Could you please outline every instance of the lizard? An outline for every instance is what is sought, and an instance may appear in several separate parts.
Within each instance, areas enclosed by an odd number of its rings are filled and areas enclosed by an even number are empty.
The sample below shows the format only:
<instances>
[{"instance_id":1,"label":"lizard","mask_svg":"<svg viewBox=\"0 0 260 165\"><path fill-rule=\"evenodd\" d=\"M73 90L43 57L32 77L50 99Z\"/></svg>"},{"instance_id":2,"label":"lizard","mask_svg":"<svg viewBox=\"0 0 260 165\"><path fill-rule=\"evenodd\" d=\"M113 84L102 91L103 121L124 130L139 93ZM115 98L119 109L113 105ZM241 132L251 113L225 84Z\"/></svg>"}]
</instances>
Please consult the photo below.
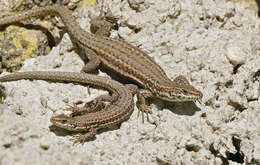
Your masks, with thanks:
<instances>
[{"instance_id":1,"label":"lizard","mask_svg":"<svg viewBox=\"0 0 260 165\"><path fill-rule=\"evenodd\" d=\"M111 103L107 105L102 109L96 109L97 111L92 110L91 108L88 112L83 112L86 114L78 114L78 111L74 111L69 115L62 114L56 115L52 115L50 120L53 125L60 127L67 130L72 131L79 132L75 135L76 139L75 142L84 142L95 137L97 131L103 128L112 127L119 124L128 119L131 115L134 109L134 104L132 95L136 92L138 86L130 84L124 85L114 80L104 77L91 74L75 72L68 72L46 71L29 71L27 72L18 72L0 77L0 82L4 82L13 81L24 79L37 80L45 80L58 82L59 81L86 84L94 86L105 89L112 93L112 95L102 95L98 97L98 101L110 101ZM88 109L82 108L86 111ZM80 108L79 106L79 110L83 110Z\"/></svg>"},{"instance_id":2,"label":"lizard","mask_svg":"<svg viewBox=\"0 0 260 165\"><path fill-rule=\"evenodd\" d=\"M153 97L173 102L196 101L200 101L203 96L202 92L192 86L186 78L182 75L178 76L173 80L168 77L165 72L152 58L139 48L123 40L115 38L111 38L108 36L112 26L112 24L106 16L101 16L91 20L91 27L93 33L88 32L81 28L68 8L60 5L53 5L33 9L26 11L20 12L14 15L5 17L0 19L0 26L4 26L33 17L51 15L60 17L65 26L65 29L69 35L75 49L81 58L86 63L82 70L84 72L89 73L101 66L133 81L139 86L137 93L137 104L138 110L142 112L142 119L144 119L144 113L147 113L147 118L149 121L148 114L152 112L147 102L147 98Z\"/></svg>"}]
</instances>

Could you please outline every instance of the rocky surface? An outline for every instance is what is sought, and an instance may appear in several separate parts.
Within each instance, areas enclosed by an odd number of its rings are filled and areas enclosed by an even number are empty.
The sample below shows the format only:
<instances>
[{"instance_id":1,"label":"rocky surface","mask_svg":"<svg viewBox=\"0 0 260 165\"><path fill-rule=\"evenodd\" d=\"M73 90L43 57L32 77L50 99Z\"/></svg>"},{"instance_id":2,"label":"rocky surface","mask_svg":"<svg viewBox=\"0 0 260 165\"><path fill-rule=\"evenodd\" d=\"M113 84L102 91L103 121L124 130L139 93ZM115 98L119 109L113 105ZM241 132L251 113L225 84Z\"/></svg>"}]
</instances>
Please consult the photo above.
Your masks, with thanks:
<instances>
[{"instance_id":1,"label":"rocky surface","mask_svg":"<svg viewBox=\"0 0 260 165\"><path fill-rule=\"evenodd\" d=\"M127 122L122 123L120 129L106 130L97 135L95 140L80 144L73 145L71 134L60 130L53 130L49 120L52 113L49 107L56 110L66 109L66 103L70 104L78 100L89 101L104 91L91 89L91 96L87 92L87 88L80 85L53 83L42 81L22 81L3 83L6 89L7 97L0 107L0 164L43 164L142 164L146 165L161 164L260 164L260 31L260 24L257 6L254 1L228 1L220 0L216 1L188 0L184 1L172 0L131 0L125 1L115 0L105 2L105 7L109 7L112 13L119 18L119 22L127 26L120 26L118 30L112 31L112 37L120 37L147 52L166 72L169 77L173 78L181 74L186 76L196 88L200 89L204 95L201 103L170 103L158 100L150 100L153 113L150 117L152 124L148 122L142 123L141 118L137 117L137 108ZM26 60L20 71L43 70L80 71L83 63L76 53L70 51L71 45L68 35L65 35L60 44L52 49L49 55ZM75 10L81 27L88 31L90 19L88 15L89 11L98 16L100 6L83 6Z\"/></svg>"}]
</instances>

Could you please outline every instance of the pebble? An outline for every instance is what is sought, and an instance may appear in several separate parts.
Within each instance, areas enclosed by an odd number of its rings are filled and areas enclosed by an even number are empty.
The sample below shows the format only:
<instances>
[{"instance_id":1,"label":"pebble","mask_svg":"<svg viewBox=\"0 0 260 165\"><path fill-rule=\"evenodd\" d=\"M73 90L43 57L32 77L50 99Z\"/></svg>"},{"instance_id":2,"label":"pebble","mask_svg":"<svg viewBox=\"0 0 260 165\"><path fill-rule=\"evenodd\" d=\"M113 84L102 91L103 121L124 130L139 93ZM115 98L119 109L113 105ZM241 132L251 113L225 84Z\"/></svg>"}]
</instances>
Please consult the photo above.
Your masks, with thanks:
<instances>
[{"instance_id":1,"label":"pebble","mask_svg":"<svg viewBox=\"0 0 260 165\"><path fill-rule=\"evenodd\" d=\"M43 137L40 141L40 147L45 150L48 150L50 146L49 141L48 141L44 138Z\"/></svg>"},{"instance_id":2,"label":"pebble","mask_svg":"<svg viewBox=\"0 0 260 165\"><path fill-rule=\"evenodd\" d=\"M243 49L237 46L231 46L227 48L227 53L226 55L230 63L235 66L244 64L246 60L246 52L242 50Z\"/></svg>"}]
</instances>

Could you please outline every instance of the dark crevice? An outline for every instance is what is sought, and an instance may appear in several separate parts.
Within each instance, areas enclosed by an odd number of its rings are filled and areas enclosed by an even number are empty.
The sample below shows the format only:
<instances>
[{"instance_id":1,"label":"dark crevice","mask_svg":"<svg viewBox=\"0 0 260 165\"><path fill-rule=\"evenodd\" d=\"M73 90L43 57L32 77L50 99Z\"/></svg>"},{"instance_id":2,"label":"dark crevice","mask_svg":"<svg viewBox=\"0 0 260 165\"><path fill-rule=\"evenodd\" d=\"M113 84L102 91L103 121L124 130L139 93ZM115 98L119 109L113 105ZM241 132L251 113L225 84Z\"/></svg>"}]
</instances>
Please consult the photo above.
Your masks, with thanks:
<instances>
[{"instance_id":1,"label":"dark crevice","mask_svg":"<svg viewBox=\"0 0 260 165\"><path fill-rule=\"evenodd\" d=\"M234 162L240 163L243 164L244 162L243 158L244 160L244 154L242 154L238 152L234 153L236 154L231 153L227 153L228 157L228 159Z\"/></svg>"},{"instance_id":2,"label":"dark crevice","mask_svg":"<svg viewBox=\"0 0 260 165\"><path fill-rule=\"evenodd\" d=\"M258 17L260 17L260 0L256 0L256 1L258 8Z\"/></svg>"},{"instance_id":3,"label":"dark crevice","mask_svg":"<svg viewBox=\"0 0 260 165\"><path fill-rule=\"evenodd\" d=\"M225 82L224 85L226 88L231 88L233 85L233 80L229 80Z\"/></svg>"},{"instance_id":4,"label":"dark crevice","mask_svg":"<svg viewBox=\"0 0 260 165\"><path fill-rule=\"evenodd\" d=\"M240 150L241 144L241 140L234 136L232 138L232 143L235 148L238 151L234 153L232 153L228 151L226 151L226 154L227 158L226 158L220 154L220 152L214 148L213 144L211 144L209 149L214 156L220 158L222 161L222 165L229 165L229 160L237 163L242 164L244 163L245 156L244 155Z\"/></svg>"},{"instance_id":5,"label":"dark crevice","mask_svg":"<svg viewBox=\"0 0 260 165\"><path fill-rule=\"evenodd\" d=\"M188 145L185 146L185 147L187 151L192 152L190 151L198 152L200 149L200 147L196 145L192 144Z\"/></svg>"},{"instance_id":6,"label":"dark crevice","mask_svg":"<svg viewBox=\"0 0 260 165\"><path fill-rule=\"evenodd\" d=\"M23 27L27 29L39 30L44 33L47 37L48 42L48 46L51 48L55 46L56 45L55 40L55 39L51 33L50 33L48 29L39 25L27 24L26 25L22 24L21 23L21 27Z\"/></svg>"},{"instance_id":7,"label":"dark crevice","mask_svg":"<svg viewBox=\"0 0 260 165\"><path fill-rule=\"evenodd\" d=\"M236 153L232 153L228 152L227 155L229 160L239 163L242 163L240 164L244 163L244 154L241 152L240 151L241 140L236 137L233 136L232 138L232 142L234 146L237 151Z\"/></svg>"},{"instance_id":8,"label":"dark crevice","mask_svg":"<svg viewBox=\"0 0 260 165\"><path fill-rule=\"evenodd\" d=\"M12 25L17 25L15 26L23 27L27 29L38 30L42 31L47 37L48 42L48 46L51 48L55 46L56 45L55 40L55 39L51 33L50 33L48 29L39 25L27 24L20 23L18 22L14 22L16 23L12 23ZM4 30L8 25L9 27L9 24L6 25L2 27L0 27L0 31Z\"/></svg>"},{"instance_id":9,"label":"dark crevice","mask_svg":"<svg viewBox=\"0 0 260 165\"><path fill-rule=\"evenodd\" d=\"M258 70L254 73L253 78L256 79L260 78L260 69Z\"/></svg>"},{"instance_id":10,"label":"dark crevice","mask_svg":"<svg viewBox=\"0 0 260 165\"><path fill-rule=\"evenodd\" d=\"M242 112L247 108L245 106L237 102L229 101L228 104L229 105L233 107L240 112Z\"/></svg>"},{"instance_id":11,"label":"dark crevice","mask_svg":"<svg viewBox=\"0 0 260 165\"><path fill-rule=\"evenodd\" d=\"M241 65L241 64L237 65L236 65L233 70L233 74L236 74L238 70Z\"/></svg>"},{"instance_id":12,"label":"dark crevice","mask_svg":"<svg viewBox=\"0 0 260 165\"><path fill-rule=\"evenodd\" d=\"M211 144L209 149L211 152L215 157L219 157L222 161L222 165L229 165L229 164L228 160L224 157L220 155L219 151L215 150L214 146L212 145L214 144Z\"/></svg>"}]
</instances>

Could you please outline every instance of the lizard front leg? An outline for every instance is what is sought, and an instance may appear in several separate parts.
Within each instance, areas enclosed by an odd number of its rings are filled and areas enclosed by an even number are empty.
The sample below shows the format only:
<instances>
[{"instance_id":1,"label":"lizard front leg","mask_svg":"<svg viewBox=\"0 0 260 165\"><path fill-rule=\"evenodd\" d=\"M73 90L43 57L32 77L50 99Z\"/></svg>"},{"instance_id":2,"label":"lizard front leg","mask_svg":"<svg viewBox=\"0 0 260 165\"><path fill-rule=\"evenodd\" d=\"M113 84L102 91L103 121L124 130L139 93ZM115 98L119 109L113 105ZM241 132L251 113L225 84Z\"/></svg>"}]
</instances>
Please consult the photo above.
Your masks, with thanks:
<instances>
[{"instance_id":1,"label":"lizard front leg","mask_svg":"<svg viewBox=\"0 0 260 165\"><path fill-rule=\"evenodd\" d=\"M113 28L117 21L117 18L109 13L110 14L105 14L104 11L101 11L99 16L94 17L92 16L90 24L91 24L90 29L91 33L92 33L98 36L109 36L110 34L111 29Z\"/></svg>"},{"instance_id":2,"label":"lizard front leg","mask_svg":"<svg viewBox=\"0 0 260 165\"><path fill-rule=\"evenodd\" d=\"M87 133L83 134L80 134L80 133L76 135L74 135L75 141L74 139L74 144L79 143L83 143L89 140L94 138L97 133L97 130L99 129L95 128L90 128Z\"/></svg>"},{"instance_id":3,"label":"lizard front leg","mask_svg":"<svg viewBox=\"0 0 260 165\"><path fill-rule=\"evenodd\" d=\"M152 112L151 109L146 100L147 98L152 97L153 97L153 93L151 91L143 89L139 89L141 90L138 90L137 95L137 101L138 115L138 117L141 111L142 115L142 120L144 123L144 113L146 113L148 122L149 120L149 114L153 113Z\"/></svg>"}]
</instances>

